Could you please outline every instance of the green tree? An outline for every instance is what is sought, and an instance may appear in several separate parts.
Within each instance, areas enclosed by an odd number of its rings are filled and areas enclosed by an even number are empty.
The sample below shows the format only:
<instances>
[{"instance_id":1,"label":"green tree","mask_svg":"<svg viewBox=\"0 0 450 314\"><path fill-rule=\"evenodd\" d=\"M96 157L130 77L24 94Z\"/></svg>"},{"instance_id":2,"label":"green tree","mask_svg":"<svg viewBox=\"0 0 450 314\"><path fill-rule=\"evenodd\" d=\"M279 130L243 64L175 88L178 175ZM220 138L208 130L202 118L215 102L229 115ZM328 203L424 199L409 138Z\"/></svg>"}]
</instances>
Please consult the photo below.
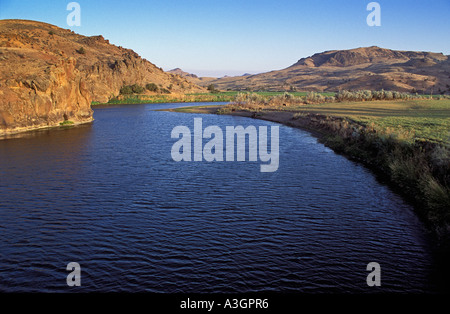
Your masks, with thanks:
<instances>
[{"instance_id":1,"label":"green tree","mask_svg":"<svg viewBox=\"0 0 450 314\"><path fill-rule=\"evenodd\" d=\"M125 95L133 94L133 91L131 86L127 85L125 86L123 86L120 90L120 94Z\"/></svg>"},{"instance_id":2,"label":"green tree","mask_svg":"<svg viewBox=\"0 0 450 314\"><path fill-rule=\"evenodd\" d=\"M132 92L136 94L140 94L144 92L144 88L141 86L137 84L133 84L131 87L132 88Z\"/></svg>"},{"instance_id":3,"label":"green tree","mask_svg":"<svg viewBox=\"0 0 450 314\"><path fill-rule=\"evenodd\" d=\"M146 84L146 89L152 92L156 92L158 91L158 87L157 85L153 83L148 83L150 84Z\"/></svg>"},{"instance_id":4,"label":"green tree","mask_svg":"<svg viewBox=\"0 0 450 314\"><path fill-rule=\"evenodd\" d=\"M216 92L217 92L216 88L214 84L210 84L207 88L207 90L211 92L211 93Z\"/></svg>"}]
</instances>

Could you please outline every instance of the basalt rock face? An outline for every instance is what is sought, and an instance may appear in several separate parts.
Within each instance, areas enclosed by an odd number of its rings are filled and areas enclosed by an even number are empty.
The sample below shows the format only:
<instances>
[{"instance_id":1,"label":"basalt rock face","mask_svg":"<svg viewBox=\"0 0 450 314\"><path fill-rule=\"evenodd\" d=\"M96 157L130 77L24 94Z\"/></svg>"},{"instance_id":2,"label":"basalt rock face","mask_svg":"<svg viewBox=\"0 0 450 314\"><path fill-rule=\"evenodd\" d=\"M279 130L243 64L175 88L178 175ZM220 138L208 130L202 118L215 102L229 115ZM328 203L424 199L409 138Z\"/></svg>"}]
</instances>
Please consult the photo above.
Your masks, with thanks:
<instances>
[{"instance_id":1,"label":"basalt rock face","mask_svg":"<svg viewBox=\"0 0 450 314\"><path fill-rule=\"evenodd\" d=\"M9 48L0 50L0 135L20 132L45 127L57 126L67 120L77 123L84 123L92 121L91 96L86 86L86 82L77 68L75 59L52 56L42 52L29 49L19 49Z\"/></svg>"},{"instance_id":2,"label":"basalt rock face","mask_svg":"<svg viewBox=\"0 0 450 314\"><path fill-rule=\"evenodd\" d=\"M38 128L56 126L67 120L77 123L85 123L93 120L92 101L105 102L117 95L124 85L140 84L143 88L146 84L153 83L174 93L199 92L203 89L177 75L166 73L131 50L116 46L111 44L101 36L88 37L76 34L72 31L41 22L18 20L1 20L0 25L0 136Z\"/></svg>"},{"instance_id":3,"label":"basalt rock face","mask_svg":"<svg viewBox=\"0 0 450 314\"><path fill-rule=\"evenodd\" d=\"M67 120L77 123L83 123L92 121L91 98L84 81L80 77L79 71L75 67L76 60L72 59L58 60L58 63L36 72L7 79L1 82L0 91L0 135L25 131L38 128L56 126ZM6 60L12 60L14 56L10 56Z\"/></svg>"}]
</instances>

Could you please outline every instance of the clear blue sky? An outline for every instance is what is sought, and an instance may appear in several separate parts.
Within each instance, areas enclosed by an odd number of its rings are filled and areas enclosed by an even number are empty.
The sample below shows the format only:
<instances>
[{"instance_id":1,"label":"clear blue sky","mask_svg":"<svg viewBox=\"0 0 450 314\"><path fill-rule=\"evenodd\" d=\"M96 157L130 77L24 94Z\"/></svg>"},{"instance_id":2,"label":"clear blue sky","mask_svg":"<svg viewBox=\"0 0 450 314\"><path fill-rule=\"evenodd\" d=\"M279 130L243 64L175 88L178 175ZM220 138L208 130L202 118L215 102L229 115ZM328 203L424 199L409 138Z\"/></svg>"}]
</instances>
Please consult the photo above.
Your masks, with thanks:
<instances>
[{"instance_id":1,"label":"clear blue sky","mask_svg":"<svg viewBox=\"0 0 450 314\"><path fill-rule=\"evenodd\" d=\"M368 0L158 0L142 1L132 0L121 1L111 0L78 0L81 7L81 27L69 27L66 22L68 1L59 0L43 1L19 0L0 0L0 19L18 18L42 21L73 30L78 33L89 36L101 34L112 43L133 49L142 56L166 70L178 67L196 74L217 76L256 73L288 67L299 59L325 50L346 49L375 45L389 49L442 52L450 55L450 0L383 0L377 1L381 6L381 27L369 27L366 22Z\"/></svg>"}]
</instances>

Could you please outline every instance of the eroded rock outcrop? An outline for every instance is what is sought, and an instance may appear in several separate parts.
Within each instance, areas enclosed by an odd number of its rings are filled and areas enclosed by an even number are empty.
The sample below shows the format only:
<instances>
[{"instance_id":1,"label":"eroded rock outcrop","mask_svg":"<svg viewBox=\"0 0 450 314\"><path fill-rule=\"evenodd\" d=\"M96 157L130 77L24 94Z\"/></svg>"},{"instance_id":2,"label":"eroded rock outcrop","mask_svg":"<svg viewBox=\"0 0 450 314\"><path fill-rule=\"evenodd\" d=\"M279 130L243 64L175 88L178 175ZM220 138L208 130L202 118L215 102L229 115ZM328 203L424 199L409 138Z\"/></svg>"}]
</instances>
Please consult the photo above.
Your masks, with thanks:
<instances>
[{"instance_id":1,"label":"eroded rock outcrop","mask_svg":"<svg viewBox=\"0 0 450 314\"><path fill-rule=\"evenodd\" d=\"M69 120L75 123L85 123L93 120L92 101L105 102L118 95L121 88L125 85L138 84L142 86L152 83L172 93L198 92L205 90L177 75L167 73L131 50L113 45L101 36L88 37L45 23L22 20L1 20L0 25L0 136L39 128L56 126L65 121Z\"/></svg>"},{"instance_id":2,"label":"eroded rock outcrop","mask_svg":"<svg viewBox=\"0 0 450 314\"><path fill-rule=\"evenodd\" d=\"M91 97L86 85L86 81L76 67L76 60L72 58L56 58L43 63L35 64L22 60L27 59L33 60L46 55L38 52L9 49L2 49L0 56L0 70L2 74L0 84L0 135L20 132L39 128L56 126L65 121L71 121L75 123L84 123L92 121Z\"/></svg>"}]
</instances>

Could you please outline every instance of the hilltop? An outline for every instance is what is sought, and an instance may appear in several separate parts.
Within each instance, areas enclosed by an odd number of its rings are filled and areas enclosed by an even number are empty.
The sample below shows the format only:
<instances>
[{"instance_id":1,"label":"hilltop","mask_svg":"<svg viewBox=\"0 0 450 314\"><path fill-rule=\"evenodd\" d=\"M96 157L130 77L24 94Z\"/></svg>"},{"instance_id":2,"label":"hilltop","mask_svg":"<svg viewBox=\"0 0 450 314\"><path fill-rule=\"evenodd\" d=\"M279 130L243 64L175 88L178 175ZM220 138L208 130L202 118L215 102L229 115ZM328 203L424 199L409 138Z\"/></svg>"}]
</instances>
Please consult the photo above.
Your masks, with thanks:
<instances>
[{"instance_id":1,"label":"hilltop","mask_svg":"<svg viewBox=\"0 0 450 314\"><path fill-rule=\"evenodd\" d=\"M143 86L152 83L172 93L200 92L205 90L178 75L167 73L152 63L142 58L132 50L111 44L102 35L88 37L77 34L70 30L45 23L25 20L0 20L0 135L49 126L54 126L69 120L76 123L92 122L92 111L90 107L92 101L105 102L118 95L122 86L137 84Z\"/></svg>"},{"instance_id":2,"label":"hilltop","mask_svg":"<svg viewBox=\"0 0 450 314\"><path fill-rule=\"evenodd\" d=\"M318 53L306 58L302 58L291 66L285 69L253 75L235 77L221 78L212 80L208 79L203 85L210 84L215 84L217 88L224 90L287 90L335 92L341 90L378 90L382 89L403 92L436 93L450 93L450 57L441 53L406 51L397 51L373 46L346 50L337 50Z\"/></svg>"},{"instance_id":3,"label":"hilltop","mask_svg":"<svg viewBox=\"0 0 450 314\"><path fill-rule=\"evenodd\" d=\"M207 87L209 82L213 80L214 80L218 79L214 77L200 77L195 74L190 73L183 70L179 68L176 68L166 72L173 74L178 75L184 78L188 81L192 83L200 86ZM229 76L225 76L223 77L227 77Z\"/></svg>"},{"instance_id":4,"label":"hilltop","mask_svg":"<svg viewBox=\"0 0 450 314\"><path fill-rule=\"evenodd\" d=\"M186 77L196 79L199 77L197 75L186 72L179 68L176 68L169 71L167 72L170 73L178 75L182 77Z\"/></svg>"}]
</instances>

